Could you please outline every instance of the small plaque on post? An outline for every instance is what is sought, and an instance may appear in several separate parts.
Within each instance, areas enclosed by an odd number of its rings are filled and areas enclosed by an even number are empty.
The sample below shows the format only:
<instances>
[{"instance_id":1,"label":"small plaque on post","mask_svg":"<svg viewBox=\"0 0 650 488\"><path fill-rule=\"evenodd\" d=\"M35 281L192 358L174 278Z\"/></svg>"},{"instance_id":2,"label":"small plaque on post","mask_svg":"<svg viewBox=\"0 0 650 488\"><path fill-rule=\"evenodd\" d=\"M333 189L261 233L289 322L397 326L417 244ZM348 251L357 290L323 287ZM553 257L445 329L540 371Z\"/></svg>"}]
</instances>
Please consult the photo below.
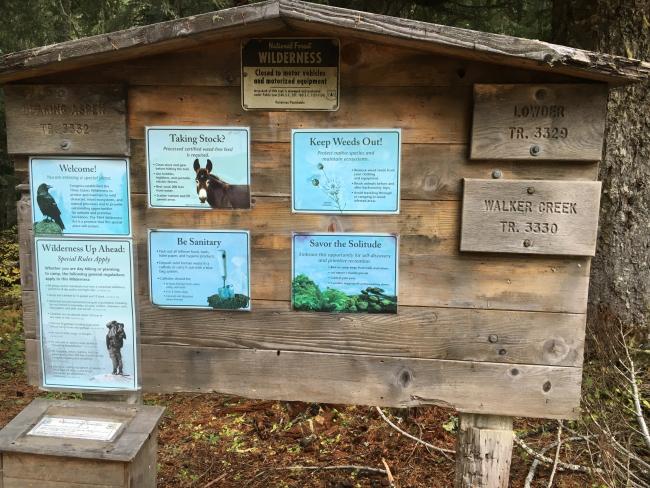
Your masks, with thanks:
<instances>
[{"instance_id":1,"label":"small plaque on post","mask_svg":"<svg viewBox=\"0 0 650 488\"><path fill-rule=\"evenodd\" d=\"M597 233L601 183L591 181L488 180L464 179L464 186L460 251L562 255L594 256L595 252Z\"/></svg>"},{"instance_id":2,"label":"small plaque on post","mask_svg":"<svg viewBox=\"0 0 650 488\"><path fill-rule=\"evenodd\" d=\"M70 438L101 441L105 442L112 441L124 423L120 422L70 417L64 417L44 416L28 433L28 435L47 437L66 438Z\"/></svg>"},{"instance_id":3,"label":"small plaque on post","mask_svg":"<svg viewBox=\"0 0 650 488\"><path fill-rule=\"evenodd\" d=\"M251 39L242 43L241 60L241 72L242 105L245 110L300 111L309 110L336 111L339 107L339 40L332 38L269 38L267 39Z\"/></svg>"},{"instance_id":4,"label":"small plaque on post","mask_svg":"<svg viewBox=\"0 0 650 488\"><path fill-rule=\"evenodd\" d=\"M601 84L497 85L476 84L474 88L474 111L471 144L471 159L542 160L597 161L601 159L606 115L607 87Z\"/></svg>"}]
</instances>

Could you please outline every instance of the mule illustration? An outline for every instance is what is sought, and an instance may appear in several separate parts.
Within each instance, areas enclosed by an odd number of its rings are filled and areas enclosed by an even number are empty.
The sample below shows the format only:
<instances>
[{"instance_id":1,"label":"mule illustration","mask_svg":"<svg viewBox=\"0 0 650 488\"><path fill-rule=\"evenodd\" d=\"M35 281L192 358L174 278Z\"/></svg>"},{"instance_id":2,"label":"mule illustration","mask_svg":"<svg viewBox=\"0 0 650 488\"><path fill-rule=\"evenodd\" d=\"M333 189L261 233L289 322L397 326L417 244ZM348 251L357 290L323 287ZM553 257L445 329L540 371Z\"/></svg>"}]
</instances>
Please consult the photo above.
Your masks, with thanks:
<instances>
[{"instance_id":1,"label":"mule illustration","mask_svg":"<svg viewBox=\"0 0 650 488\"><path fill-rule=\"evenodd\" d=\"M249 185L234 185L228 183L212 173L213 167L212 161L208 159L205 167L201 167L199 160L195 159L193 165L196 176L197 194L200 202L203 203L207 202L211 208L250 208L250 189Z\"/></svg>"}]
</instances>

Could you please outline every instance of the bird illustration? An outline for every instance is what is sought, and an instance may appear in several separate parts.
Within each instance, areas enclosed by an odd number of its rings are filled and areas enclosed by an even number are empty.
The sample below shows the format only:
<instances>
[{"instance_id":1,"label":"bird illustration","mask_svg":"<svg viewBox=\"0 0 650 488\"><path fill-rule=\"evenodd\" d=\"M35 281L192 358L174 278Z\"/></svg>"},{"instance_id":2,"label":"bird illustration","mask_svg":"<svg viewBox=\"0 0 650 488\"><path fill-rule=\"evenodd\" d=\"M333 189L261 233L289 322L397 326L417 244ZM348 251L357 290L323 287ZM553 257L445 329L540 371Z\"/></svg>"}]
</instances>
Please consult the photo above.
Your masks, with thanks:
<instances>
[{"instance_id":1,"label":"bird illustration","mask_svg":"<svg viewBox=\"0 0 650 488\"><path fill-rule=\"evenodd\" d=\"M65 227L61 217L61 212L54 198L50 195L48 190L52 187L44 183L37 188L37 203L39 208L43 215L52 220L63 230Z\"/></svg>"}]
</instances>

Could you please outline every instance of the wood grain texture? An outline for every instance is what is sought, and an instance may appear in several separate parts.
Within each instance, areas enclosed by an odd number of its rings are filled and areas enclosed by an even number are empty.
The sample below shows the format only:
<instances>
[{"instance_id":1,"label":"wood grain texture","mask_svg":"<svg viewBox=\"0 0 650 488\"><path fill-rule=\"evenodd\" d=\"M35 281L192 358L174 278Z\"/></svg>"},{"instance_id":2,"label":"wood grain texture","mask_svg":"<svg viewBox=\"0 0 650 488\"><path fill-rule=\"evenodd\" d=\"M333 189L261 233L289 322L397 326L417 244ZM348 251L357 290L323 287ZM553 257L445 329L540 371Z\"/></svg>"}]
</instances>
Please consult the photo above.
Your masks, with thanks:
<instances>
[{"instance_id":1,"label":"wood grain texture","mask_svg":"<svg viewBox=\"0 0 650 488\"><path fill-rule=\"evenodd\" d=\"M87 462L93 463L106 462L104 469L111 470L117 463L131 463L141 451L152 432L156 429L164 411L164 407L137 405L128 405L115 402L96 402L61 400L50 400L42 398L33 401L0 432L0 451L5 454L10 453L32 456L36 455L46 457L59 456L67 459L76 460L81 464ZM66 438L64 443L60 438L52 437L30 436L26 433L45 415L64 417L100 419L120 422L124 424L115 439L109 443L94 440ZM69 480L90 483L92 474L86 474L87 478ZM32 350L36 341L27 341L28 350ZM124 486L125 472L117 482ZM21 477L17 474L12 475L16 477Z\"/></svg>"},{"instance_id":2,"label":"wood grain texture","mask_svg":"<svg viewBox=\"0 0 650 488\"><path fill-rule=\"evenodd\" d=\"M64 457L5 452L3 456L4 460L4 473L6 478L23 480L27 484L30 480L34 481L66 483L95 486L106 486L126 488L125 478L126 474L126 468L125 463L100 461L87 459L77 459Z\"/></svg>"},{"instance_id":3,"label":"wood grain texture","mask_svg":"<svg viewBox=\"0 0 650 488\"><path fill-rule=\"evenodd\" d=\"M561 258L540 256L533 258L521 256L459 254L458 250L458 217L459 207L457 202L412 202L417 211L409 212L406 204L398 216L368 217L317 215L291 215L288 201L273 197L259 197L251 211L223 212L194 212L190 210L174 210L148 209L141 194L132 200L140 295L148 295L148 265L146 244L146 228L251 229L252 257L251 270L252 298L258 300L288 301L290 297L290 239L292 231L356 231L391 232L400 234L400 305L585 313L587 296L590 260L584 257ZM32 257L27 253L24 260L27 267L22 270L25 283L33 283Z\"/></svg>"},{"instance_id":4,"label":"wood grain texture","mask_svg":"<svg viewBox=\"0 0 650 488\"><path fill-rule=\"evenodd\" d=\"M158 432L157 428L152 432L130 467L129 473L128 488L156 488L157 462Z\"/></svg>"},{"instance_id":5,"label":"wood grain texture","mask_svg":"<svg viewBox=\"0 0 650 488\"><path fill-rule=\"evenodd\" d=\"M152 305L148 295L139 295L140 340L143 344L298 351L380 355L402 357L532 364L581 367L583 357L585 316L580 314L498 311L433 307L400 307L397 317L360 314L317 314L291 311L289 302L255 301L252 313L192 310L192 320L187 320L188 312L183 310L161 309ZM24 324L25 338L38 340L39 334L35 313L30 313ZM35 293L26 291L23 295L23 307L34 310Z\"/></svg>"},{"instance_id":6,"label":"wood grain texture","mask_svg":"<svg viewBox=\"0 0 650 488\"><path fill-rule=\"evenodd\" d=\"M135 28L68 41L48 46L25 50L0 57L0 83L69 70L84 66L93 66L101 63L119 61L194 46L198 43L250 35L261 35L284 27L284 23L279 17L279 4L275 1L269 1L250 6L238 7Z\"/></svg>"},{"instance_id":7,"label":"wood grain texture","mask_svg":"<svg viewBox=\"0 0 650 488\"><path fill-rule=\"evenodd\" d=\"M563 75L513 68L439 55L418 49L395 46L386 38L381 43L347 37L341 38L340 82L342 87L405 86L432 86L471 85L475 83L510 83L571 82L575 79ZM36 78L29 82L50 83L122 83L133 85L210 86L239 86L241 81L240 39L225 39L214 43L202 44L196 47L166 53L79 69ZM278 37L314 37L314 32L308 30L284 29L272 34ZM172 71L167 66L175 66Z\"/></svg>"},{"instance_id":8,"label":"wood grain texture","mask_svg":"<svg viewBox=\"0 0 650 488\"><path fill-rule=\"evenodd\" d=\"M403 144L401 166L401 198L408 200L462 200L462 178L491 178L494 171L499 170L505 179L537 179L596 180L598 172L598 162L567 162L560 165L552 162L532 161L470 161L468 157L469 146L461 144ZM255 142L251 146L252 173L251 178L253 196L291 196L290 157L290 143ZM144 139L132 139L130 144L132 152L130 160L132 192L137 193L146 193L146 157ZM27 169L26 162L18 160L15 166L17 170Z\"/></svg>"},{"instance_id":9,"label":"wood grain texture","mask_svg":"<svg viewBox=\"0 0 650 488\"><path fill-rule=\"evenodd\" d=\"M7 129L7 149L10 154L97 155L128 155L129 151L126 130L126 91L123 86L98 84L88 85L59 85L11 85L4 87Z\"/></svg>"},{"instance_id":10,"label":"wood grain texture","mask_svg":"<svg viewBox=\"0 0 650 488\"><path fill-rule=\"evenodd\" d=\"M178 391L191 392L219 392L252 398L325 403L345 403L399 407L436 404L456 408L461 411L517 416L552 418L577 418L582 368L523 365L511 365L481 362L429 360L380 356L333 354L265 350L168 346L143 344L141 348L142 368L142 385L145 392L166 393ZM26 340L27 349L37 347L35 340Z\"/></svg>"},{"instance_id":11,"label":"wood grain texture","mask_svg":"<svg viewBox=\"0 0 650 488\"><path fill-rule=\"evenodd\" d=\"M143 386L146 391L217 391L256 398L392 406L411 406L425 404L453 405L461 411L499 412L505 415L548 416L563 415L574 416L579 402L580 369L531 366L512 366L481 363L289 352L266 351L143 345ZM544 393L544 385L548 382L555 387Z\"/></svg>"},{"instance_id":12,"label":"wood grain texture","mask_svg":"<svg viewBox=\"0 0 650 488\"><path fill-rule=\"evenodd\" d=\"M241 106L240 91L238 87L193 87L190 91L185 87L147 87L131 87L129 91L129 134L132 139L144 139L144 126L169 125L206 125L251 127L251 142L290 142L291 129L319 127L338 128L374 127L383 128L401 127L404 143L462 143L468 140L471 105L471 88L462 86L446 87L424 87L418 90L402 87L378 87L372 90L361 88L350 88L341 92L341 108L335 112L245 112Z\"/></svg>"},{"instance_id":13,"label":"wood grain texture","mask_svg":"<svg viewBox=\"0 0 650 488\"><path fill-rule=\"evenodd\" d=\"M115 485L76 483L65 481L53 481L35 480L20 478L6 477L4 480L4 488L123 488L119 485Z\"/></svg>"},{"instance_id":14,"label":"wood grain texture","mask_svg":"<svg viewBox=\"0 0 650 488\"><path fill-rule=\"evenodd\" d=\"M309 28L331 35L352 35L374 40L390 38L393 45L416 47L440 54L510 66L523 67L530 70L549 71L584 78L606 81L615 84L644 80L650 75L650 63L551 44L546 42L475 31L452 27L309 3L298 0L279 0L281 15L289 25L299 28Z\"/></svg>"},{"instance_id":15,"label":"wood grain texture","mask_svg":"<svg viewBox=\"0 0 650 488\"><path fill-rule=\"evenodd\" d=\"M575 255L591 256L595 255L601 186L600 182L520 180L489 180L465 179L460 249L466 251L530 254Z\"/></svg>"},{"instance_id":16,"label":"wood grain texture","mask_svg":"<svg viewBox=\"0 0 650 488\"><path fill-rule=\"evenodd\" d=\"M650 71L650 65L641 61L554 45L540 41L517 38L391 17L293 0L273 0L244 6L67 42L6 55L0 58L0 82L4 82L72 69L81 66L136 58L148 54L165 52L190 46L198 42L249 34L257 37L287 24L324 33L342 33L353 36L389 40L394 44L416 47L440 54L510 66L522 66L532 70L553 72L614 83L627 83L647 78Z\"/></svg>"},{"instance_id":17,"label":"wood grain texture","mask_svg":"<svg viewBox=\"0 0 650 488\"><path fill-rule=\"evenodd\" d=\"M474 88L474 109L471 145L471 159L515 159L597 161L602 158L607 102L607 86L600 84L550 84L546 85L534 84L521 85L513 84L492 85L476 84Z\"/></svg>"},{"instance_id":18,"label":"wood grain texture","mask_svg":"<svg viewBox=\"0 0 650 488\"><path fill-rule=\"evenodd\" d=\"M468 157L469 149L467 145L459 144L402 144L401 184L401 198L409 200L462 200L462 178L492 178L492 172L499 170L504 179L582 180L596 180L598 173L598 162L564 162L560 164L542 161L470 161ZM251 144L252 174L252 196L279 196L290 197L290 143L277 143L255 142ZM146 193L146 161L144 139L131 139L130 144L131 151L130 166L131 174L130 182L133 193ZM23 183L28 181L28 158L16 157L14 161L15 172L23 175Z\"/></svg>"},{"instance_id":19,"label":"wood grain texture","mask_svg":"<svg viewBox=\"0 0 650 488\"><path fill-rule=\"evenodd\" d=\"M473 488L479 486L483 488L509 488L509 474L512 454L513 440L512 417L494 416L471 414L461 414L459 418L460 424L457 436L457 446L455 488Z\"/></svg>"}]
</instances>

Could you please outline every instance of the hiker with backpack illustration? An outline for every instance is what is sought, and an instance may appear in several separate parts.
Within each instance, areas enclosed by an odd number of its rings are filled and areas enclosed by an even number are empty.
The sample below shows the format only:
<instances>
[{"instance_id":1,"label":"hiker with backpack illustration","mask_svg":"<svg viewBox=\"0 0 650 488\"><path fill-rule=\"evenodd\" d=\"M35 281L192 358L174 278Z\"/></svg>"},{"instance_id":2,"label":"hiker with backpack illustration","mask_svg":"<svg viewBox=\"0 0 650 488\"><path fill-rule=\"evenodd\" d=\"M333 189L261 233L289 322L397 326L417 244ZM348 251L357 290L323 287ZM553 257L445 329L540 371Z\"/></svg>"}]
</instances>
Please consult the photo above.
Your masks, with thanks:
<instances>
[{"instance_id":1,"label":"hiker with backpack illustration","mask_svg":"<svg viewBox=\"0 0 650 488\"><path fill-rule=\"evenodd\" d=\"M106 344L113 366L112 375L123 375L123 365L121 352L126 336L124 329L124 324L113 320L107 323L106 326L109 329L106 336Z\"/></svg>"}]
</instances>

